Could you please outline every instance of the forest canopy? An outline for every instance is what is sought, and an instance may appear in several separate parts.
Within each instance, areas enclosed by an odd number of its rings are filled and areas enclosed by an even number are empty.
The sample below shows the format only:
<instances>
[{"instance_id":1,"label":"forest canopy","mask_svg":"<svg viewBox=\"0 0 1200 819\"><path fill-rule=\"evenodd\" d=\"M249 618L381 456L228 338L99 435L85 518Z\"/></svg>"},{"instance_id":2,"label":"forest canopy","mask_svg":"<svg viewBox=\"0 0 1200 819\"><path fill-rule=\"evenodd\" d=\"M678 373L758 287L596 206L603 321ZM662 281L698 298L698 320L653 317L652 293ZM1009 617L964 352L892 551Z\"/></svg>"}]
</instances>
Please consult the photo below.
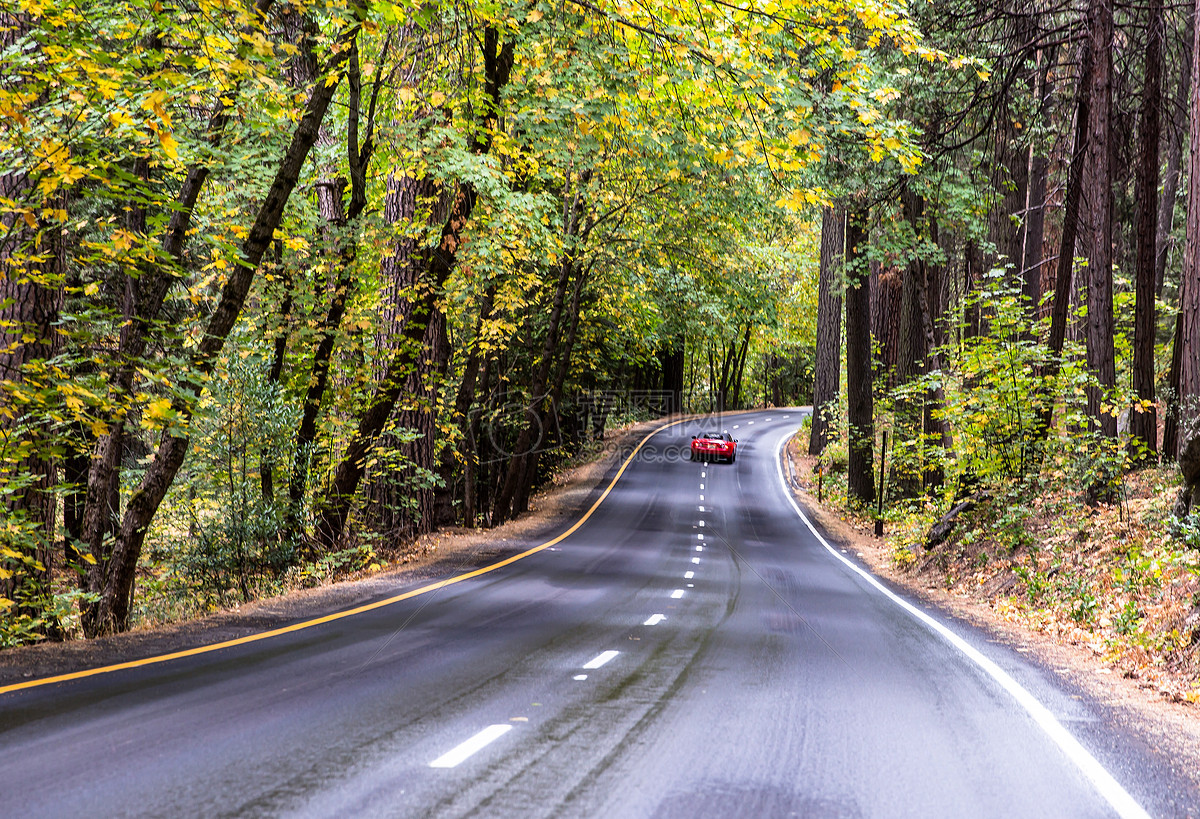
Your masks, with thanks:
<instances>
[{"instance_id":1,"label":"forest canopy","mask_svg":"<svg viewBox=\"0 0 1200 819\"><path fill-rule=\"evenodd\" d=\"M867 498L876 414L895 411L913 492L948 485L947 476L1023 469L1069 394L1101 437L1115 438L1119 408L1158 406L1154 375L1185 338L1153 304L1176 304L1190 273L1167 261L1183 158L1193 53L1190 9L1085 5L925 5L837 0L744 3L516 2L94 2L66 5L19 0L0 16L0 495L0 600L3 643L118 631L167 607L182 617L343 570L378 566L381 551L439 525L494 526L526 510L534 486L618 419L814 402L814 440L847 435L850 489ZM1000 361L1022 375L1021 393L1044 398L1030 418L996 427L1006 394L991 376ZM1162 184L1098 157L1144 155L1150 140L1167 170ZM1151 233L1152 289L1131 306L1121 293L1142 287L1141 252ZM987 446L963 447L961 419L979 440L1005 437L1000 468ZM1118 391L1117 367L1134 378L1149 366L1151 390ZM1186 353L1171 399L1196 392Z\"/></svg>"}]
</instances>

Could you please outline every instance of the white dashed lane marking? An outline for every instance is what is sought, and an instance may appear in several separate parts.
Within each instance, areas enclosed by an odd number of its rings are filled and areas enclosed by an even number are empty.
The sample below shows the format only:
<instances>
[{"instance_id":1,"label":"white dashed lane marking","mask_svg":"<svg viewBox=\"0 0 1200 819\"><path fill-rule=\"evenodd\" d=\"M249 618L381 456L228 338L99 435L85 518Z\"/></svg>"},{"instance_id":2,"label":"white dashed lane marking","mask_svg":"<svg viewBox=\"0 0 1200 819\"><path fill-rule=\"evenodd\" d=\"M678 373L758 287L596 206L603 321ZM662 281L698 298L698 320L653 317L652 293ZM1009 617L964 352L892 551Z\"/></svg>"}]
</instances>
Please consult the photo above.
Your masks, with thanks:
<instances>
[{"instance_id":1,"label":"white dashed lane marking","mask_svg":"<svg viewBox=\"0 0 1200 819\"><path fill-rule=\"evenodd\" d=\"M698 557L693 557L692 559L692 563L698 565L700 562L700 558Z\"/></svg>"},{"instance_id":2,"label":"white dashed lane marking","mask_svg":"<svg viewBox=\"0 0 1200 819\"><path fill-rule=\"evenodd\" d=\"M684 595L684 589L675 589L671 594L671 599L681 599Z\"/></svg>"},{"instance_id":3,"label":"white dashed lane marking","mask_svg":"<svg viewBox=\"0 0 1200 819\"><path fill-rule=\"evenodd\" d=\"M660 613L656 613L646 620L643 624L645 626L654 626L661 622L665 619L665 615Z\"/></svg>"},{"instance_id":4,"label":"white dashed lane marking","mask_svg":"<svg viewBox=\"0 0 1200 819\"><path fill-rule=\"evenodd\" d=\"M431 762L429 767L440 768L453 768L509 731L514 726L507 724L498 724L489 726L454 748Z\"/></svg>"},{"instance_id":5,"label":"white dashed lane marking","mask_svg":"<svg viewBox=\"0 0 1200 819\"><path fill-rule=\"evenodd\" d=\"M585 669L597 669L603 666L617 656L621 652L614 650L610 650L601 653L581 667Z\"/></svg>"},{"instance_id":6,"label":"white dashed lane marking","mask_svg":"<svg viewBox=\"0 0 1200 819\"><path fill-rule=\"evenodd\" d=\"M685 580L686 579L693 579L695 574L694 571L687 571L684 575Z\"/></svg>"}]
</instances>

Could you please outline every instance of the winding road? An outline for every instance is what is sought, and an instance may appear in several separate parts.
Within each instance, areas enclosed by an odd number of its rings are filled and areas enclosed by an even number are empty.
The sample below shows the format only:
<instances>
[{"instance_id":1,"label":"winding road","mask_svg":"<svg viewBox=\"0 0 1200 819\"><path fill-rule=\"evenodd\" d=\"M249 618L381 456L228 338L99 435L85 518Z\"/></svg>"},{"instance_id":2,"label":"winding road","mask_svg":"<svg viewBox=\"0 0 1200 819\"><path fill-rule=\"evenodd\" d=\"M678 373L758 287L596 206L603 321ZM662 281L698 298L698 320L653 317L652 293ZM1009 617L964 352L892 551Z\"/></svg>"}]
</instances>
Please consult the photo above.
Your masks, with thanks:
<instances>
[{"instance_id":1,"label":"winding road","mask_svg":"<svg viewBox=\"0 0 1200 819\"><path fill-rule=\"evenodd\" d=\"M452 582L399 589L354 613L295 625L260 639L86 676L0 690L0 816L79 816L718 817L1034 817L1183 816L1197 809L1197 798L1155 751L1113 725L1110 715L1025 656L882 585L811 529L783 486L778 452L804 416L796 409L756 412L662 426L602 485L607 491L567 536L517 545ZM689 463L689 437L712 428L727 428L741 441L735 465Z\"/></svg>"}]
</instances>

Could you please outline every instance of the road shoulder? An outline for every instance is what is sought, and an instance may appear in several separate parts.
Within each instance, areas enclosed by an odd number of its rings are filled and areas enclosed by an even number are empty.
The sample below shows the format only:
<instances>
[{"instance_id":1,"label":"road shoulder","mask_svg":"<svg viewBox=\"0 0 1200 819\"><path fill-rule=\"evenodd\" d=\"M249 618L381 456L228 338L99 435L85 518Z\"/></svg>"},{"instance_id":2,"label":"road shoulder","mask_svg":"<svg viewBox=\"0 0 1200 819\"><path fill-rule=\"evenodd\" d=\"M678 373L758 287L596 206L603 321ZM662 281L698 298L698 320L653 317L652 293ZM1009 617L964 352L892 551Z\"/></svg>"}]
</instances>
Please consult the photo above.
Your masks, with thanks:
<instances>
[{"instance_id":1,"label":"road shoulder","mask_svg":"<svg viewBox=\"0 0 1200 819\"><path fill-rule=\"evenodd\" d=\"M1036 660L1038 664L1105 708L1119 727L1138 737L1167 761L1173 773L1200 790L1200 708L1188 703L1168 700L1156 691L1139 687L1139 680L1128 678L1096 656L1088 647L1063 643L1000 617L990 606L985 598L975 599L963 593L952 593L904 572L893 563L887 546L869 531L837 516L810 493L808 484L797 477L802 474L793 440L785 449L785 473L797 503L831 543L856 558L869 571L911 597L985 632L990 638Z\"/></svg>"}]
</instances>

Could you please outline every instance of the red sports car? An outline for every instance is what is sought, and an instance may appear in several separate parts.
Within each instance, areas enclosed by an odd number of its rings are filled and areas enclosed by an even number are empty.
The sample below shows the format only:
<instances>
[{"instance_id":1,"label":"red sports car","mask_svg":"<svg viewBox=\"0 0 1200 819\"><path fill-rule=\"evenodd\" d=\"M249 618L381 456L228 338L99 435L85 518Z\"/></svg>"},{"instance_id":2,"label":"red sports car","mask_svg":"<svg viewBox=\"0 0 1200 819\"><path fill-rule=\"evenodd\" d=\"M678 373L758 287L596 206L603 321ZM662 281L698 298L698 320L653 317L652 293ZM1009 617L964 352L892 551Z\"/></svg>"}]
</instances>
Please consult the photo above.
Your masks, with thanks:
<instances>
[{"instance_id":1,"label":"red sports car","mask_svg":"<svg viewBox=\"0 0 1200 819\"><path fill-rule=\"evenodd\" d=\"M691 443L691 460L696 461L724 460L731 464L735 462L737 441L731 437L728 432L708 432L698 436L693 436Z\"/></svg>"}]
</instances>

